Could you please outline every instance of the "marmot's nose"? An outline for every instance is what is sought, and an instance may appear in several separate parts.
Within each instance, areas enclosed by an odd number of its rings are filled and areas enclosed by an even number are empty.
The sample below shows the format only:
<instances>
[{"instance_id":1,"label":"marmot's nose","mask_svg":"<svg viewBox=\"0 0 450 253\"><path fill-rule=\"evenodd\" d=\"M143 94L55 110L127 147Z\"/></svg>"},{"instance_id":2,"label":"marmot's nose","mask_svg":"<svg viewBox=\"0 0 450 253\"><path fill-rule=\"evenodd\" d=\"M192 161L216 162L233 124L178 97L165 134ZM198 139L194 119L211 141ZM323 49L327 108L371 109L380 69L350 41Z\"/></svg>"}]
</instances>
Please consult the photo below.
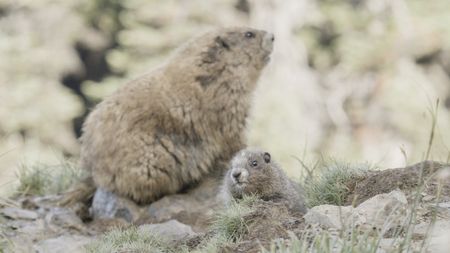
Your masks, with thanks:
<instances>
[{"instance_id":1,"label":"marmot's nose","mask_svg":"<svg viewBox=\"0 0 450 253\"><path fill-rule=\"evenodd\" d=\"M240 171L236 171L232 173L232 176L237 179L238 178L240 178L238 177L242 174L241 173Z\"/></svg>"},{"instance_id":2,"label":"marmot's nose","mask_svg":"<svg viewBox=\"0 0 450 253\"><path fill-rule=\"evenodd\" d=\"M270 33L266 33L264 36L262 44L262 48L267 51L270 52L272 51L274 42L275 39L274 34Z\"/></svg>"}]
</instances>

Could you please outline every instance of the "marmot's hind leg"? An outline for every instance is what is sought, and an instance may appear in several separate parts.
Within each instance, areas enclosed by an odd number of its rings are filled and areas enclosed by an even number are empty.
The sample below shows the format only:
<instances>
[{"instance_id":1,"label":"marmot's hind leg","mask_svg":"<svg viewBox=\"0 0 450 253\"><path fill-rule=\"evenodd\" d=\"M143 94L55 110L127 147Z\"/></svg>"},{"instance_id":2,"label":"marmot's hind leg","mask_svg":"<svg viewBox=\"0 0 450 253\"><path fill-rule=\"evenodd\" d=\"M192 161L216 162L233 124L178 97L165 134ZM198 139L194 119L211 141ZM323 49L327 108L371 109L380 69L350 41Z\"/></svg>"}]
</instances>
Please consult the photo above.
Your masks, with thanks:
<instances>
[{"instance_id":1,"label":"marmot's hind leg","mask_svg":"<svg viewBox=\"0 0 450 253\"><path fill-rule=\"evenodd\" d=\"M61 206L67 207L75 205L77 203L88 203L93 196L95 192L96 188L92 178L93 177L89 176L84 179L74 184L67 192L63 193L62 198L58 201L58 205Z\"/></svg>"},{"instance_id":2,"label":"marmot's hind leg","mask_svg":"<svg viewBox=\"0 0 450 253\"><path fill-rule=\"evenodd\" d=\"M92 176L89 176L84 179L74 184L67 192L63 193L61 199L58 200L56 204L59 206L68 208L74 211L78 217L80 217L84 221L88 220L92 218L89 213L89 208L91 204L92 199L95 193L96 188L93 181Z\"/></svg>"}]
</instances>

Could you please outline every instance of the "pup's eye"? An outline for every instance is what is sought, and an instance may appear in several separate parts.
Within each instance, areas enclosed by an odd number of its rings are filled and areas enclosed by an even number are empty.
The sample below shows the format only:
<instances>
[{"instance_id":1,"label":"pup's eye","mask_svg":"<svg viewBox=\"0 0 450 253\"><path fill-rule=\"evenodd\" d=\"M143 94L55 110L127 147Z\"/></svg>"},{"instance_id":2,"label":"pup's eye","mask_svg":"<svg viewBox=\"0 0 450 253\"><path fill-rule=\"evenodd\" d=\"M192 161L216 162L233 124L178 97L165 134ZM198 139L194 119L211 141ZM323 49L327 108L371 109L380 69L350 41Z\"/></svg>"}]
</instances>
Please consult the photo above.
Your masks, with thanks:
<instances>
[{"instance_id":1,"label":"pup's eye","mask_svg":"<svg viewBox=\"0 0 450 253\"><path fill-rule=\"evenodd\" d=\"M248 31L245 33L245 37L248 38L254 38L255 36L256 35L252 32Z\"/></svg>"},{"instance_id":2,"label":"pup's eye","mask_svg":"<svg viewBox=\"0 0 450 253\"><path fill-rule=\"evenodd\" d=\"M254 168L255 167L258 165L257 161L252 161L251 164Z\"/></svg>"}]
</instances>

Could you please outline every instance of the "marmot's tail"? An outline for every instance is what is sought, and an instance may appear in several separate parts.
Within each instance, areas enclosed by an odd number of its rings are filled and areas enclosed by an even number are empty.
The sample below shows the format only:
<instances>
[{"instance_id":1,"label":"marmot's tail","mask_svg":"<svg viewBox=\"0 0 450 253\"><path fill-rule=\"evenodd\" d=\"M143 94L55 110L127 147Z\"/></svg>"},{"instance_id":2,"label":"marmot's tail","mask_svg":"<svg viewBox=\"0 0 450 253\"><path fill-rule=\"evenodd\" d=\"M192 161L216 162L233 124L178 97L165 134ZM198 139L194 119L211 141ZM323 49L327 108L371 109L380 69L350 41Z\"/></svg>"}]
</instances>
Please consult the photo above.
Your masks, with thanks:
<instances>
[{"instance_id":1,"label":"marmot's tail","mask_svg":"<svg viewBox=\"0 0 450 253\"><path fill-rule=\"evenodd\" d=\"M61 206L68 207L73 206L78 203L87 204L92 198L95 192L96 188L92 177L90 176L89 176L74 184L67 192L63 193L63 194L62 198L58 201L58 205Z\"/></svg>"}]
</instances>

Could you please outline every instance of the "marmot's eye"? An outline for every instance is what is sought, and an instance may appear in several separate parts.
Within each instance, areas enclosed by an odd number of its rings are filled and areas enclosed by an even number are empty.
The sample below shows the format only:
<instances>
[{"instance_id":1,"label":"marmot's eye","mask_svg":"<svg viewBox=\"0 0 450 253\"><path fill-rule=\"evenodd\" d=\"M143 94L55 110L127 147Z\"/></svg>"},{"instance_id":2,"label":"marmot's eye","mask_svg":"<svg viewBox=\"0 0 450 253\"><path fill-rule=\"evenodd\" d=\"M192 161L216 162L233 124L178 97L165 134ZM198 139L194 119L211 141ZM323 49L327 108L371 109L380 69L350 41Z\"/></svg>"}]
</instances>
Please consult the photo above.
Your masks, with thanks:
<instances>
[{"instance_id":1,"label":"marmot's eye","mask_svg":"<svg viewBox=\"0 0 450 253\"><path fill-rule=\"evenodd\" d=\"M252 161L251 164L254 168L255 167L258 165L257 161Z\"/></svg>"},{"instance_id":2,"label":"marmot's eye","mask_svg":"<svg viewBox=\"0 0 450 253\"><path fill-rule=\"evenodd\" d=\"M248 31L245 33L245 37L248 38L254 38L255 36L256 35L252 32Z\"/></svg>"}]
</instances>

